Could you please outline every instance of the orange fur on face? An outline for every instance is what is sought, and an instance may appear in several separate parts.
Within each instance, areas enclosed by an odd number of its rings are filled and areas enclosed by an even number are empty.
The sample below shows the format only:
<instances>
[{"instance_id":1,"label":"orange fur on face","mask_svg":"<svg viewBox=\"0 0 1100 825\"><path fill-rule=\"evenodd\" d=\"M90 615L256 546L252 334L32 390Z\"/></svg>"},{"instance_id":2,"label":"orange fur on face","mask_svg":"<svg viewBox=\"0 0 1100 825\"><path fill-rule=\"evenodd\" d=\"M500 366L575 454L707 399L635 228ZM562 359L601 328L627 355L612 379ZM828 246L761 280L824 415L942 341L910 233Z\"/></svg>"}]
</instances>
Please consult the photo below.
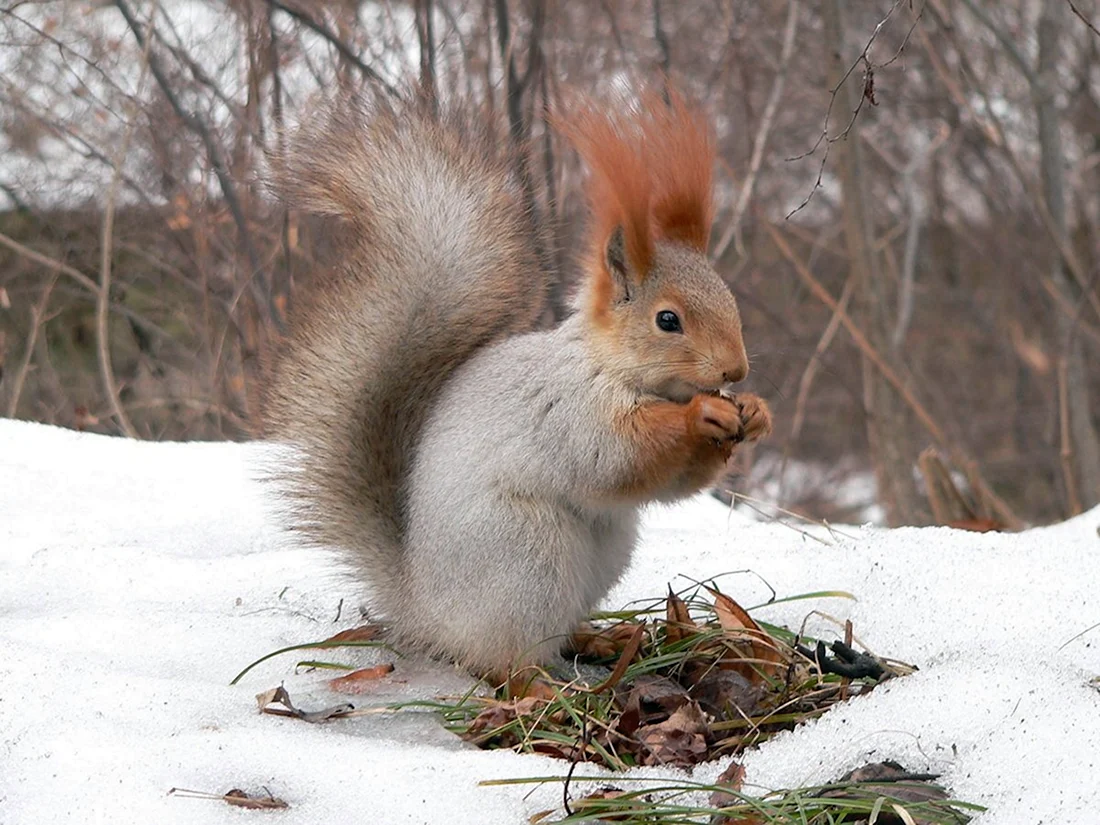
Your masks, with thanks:
<instances>
[{"instance_id":1,"label":"orange fur on face","mask_svg":"<svg viewBox=\"0 0 1100 825\"><path fill-rule=\"evenodd\" d=\"M670 88L667 102L652 88L643 93L636 107L613 110L589 104L567 118L556 119L555 125L572 142L591 172L586 188L592 212L591 242L603 269L603 250L616 227L623 226L629 262L640 280L645 278L652 260L654 244L661 239L685 243L705 253L713 217L712 182L715 147L711 130L701 114L689 107L680 93Z\"/></svg>"}]
</instances>

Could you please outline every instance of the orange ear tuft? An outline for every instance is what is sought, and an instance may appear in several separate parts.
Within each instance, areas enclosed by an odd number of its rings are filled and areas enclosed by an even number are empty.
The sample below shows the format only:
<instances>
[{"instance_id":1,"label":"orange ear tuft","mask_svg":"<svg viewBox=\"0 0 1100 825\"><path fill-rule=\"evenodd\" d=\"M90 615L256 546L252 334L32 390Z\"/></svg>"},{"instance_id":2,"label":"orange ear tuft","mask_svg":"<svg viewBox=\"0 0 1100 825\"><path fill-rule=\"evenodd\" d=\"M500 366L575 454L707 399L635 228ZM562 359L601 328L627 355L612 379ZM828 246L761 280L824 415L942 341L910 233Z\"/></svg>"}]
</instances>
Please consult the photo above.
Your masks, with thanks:
<instances>
[{"instance_id":1,"label":"orange ear tuft","mask_svg":"<svg viewBox=\"0 0 1100 825\"><path fill-rule=\"evenodd\" d=\"M623 227L628 260L643 277L651 262L653 239L650 227L652 179L648 172L642 132L637 118L630 112L599 110L590 102L567 118L555 120L555 125L572 143L591 172L586 187L592 213L592 236L602 250L618 225Z\"/></svg>"},{"instance_id":2,"label":"orange ear tuft","mask_svg":"<svg viewBox=\"0 0 1100 825\"><path fill-rule=\"evenodd\" d=\"M712 183L716 149L712 130L702 114L690 108L680 93L670 88L668 105L654 92L648 92L643 100L649 117L646 131L647 145L647 163L653 183L653 219L660 237L690 245L700 252L706 252L713 218Z\"/></svg>"},{"instance_id":3,"label":"orange ear tuft","mask_svg":"<svg viewBox=\"0 0 1100 825\"><path fill-rule=\"evenodd\" d=\"M554 118L554 126L572 142L591 172L586 188L593 215L592 239L597 249L602 250L617 226L623 227L629 261L642 279L647 275L656 239L666 239L687 244L705 253L713 217L712 182L715 147L711 129L699 113L690 108L678 91L670 89L667 102L653 89L644 92L635 108L622 101L619 106L598 108L591 102L566 118Z\"/></svg>"}]
</instances>

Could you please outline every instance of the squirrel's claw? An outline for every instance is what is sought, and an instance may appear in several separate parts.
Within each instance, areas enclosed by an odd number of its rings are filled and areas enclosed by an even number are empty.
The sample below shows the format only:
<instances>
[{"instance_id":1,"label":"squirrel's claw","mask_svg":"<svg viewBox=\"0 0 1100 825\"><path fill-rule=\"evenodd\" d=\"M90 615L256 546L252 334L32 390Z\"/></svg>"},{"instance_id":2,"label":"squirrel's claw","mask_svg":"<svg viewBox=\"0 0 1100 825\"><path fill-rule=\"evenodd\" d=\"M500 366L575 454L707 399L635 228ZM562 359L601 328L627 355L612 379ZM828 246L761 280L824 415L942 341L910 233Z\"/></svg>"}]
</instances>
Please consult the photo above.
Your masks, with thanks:
<instances>
[{"instance_id":1,"label":"squirrel's claw","mask_svg":"<svg viewBox=\"0 0 1100 825\"><path fill-rule=\"evenodd\" d=\"M756 441L768 435L772 430L772 423L770 411L765 401L761 398L753 394L743 394L737 396L736 403L739 411L742 428L742 441Z\"/></svg>"}]
</instances>

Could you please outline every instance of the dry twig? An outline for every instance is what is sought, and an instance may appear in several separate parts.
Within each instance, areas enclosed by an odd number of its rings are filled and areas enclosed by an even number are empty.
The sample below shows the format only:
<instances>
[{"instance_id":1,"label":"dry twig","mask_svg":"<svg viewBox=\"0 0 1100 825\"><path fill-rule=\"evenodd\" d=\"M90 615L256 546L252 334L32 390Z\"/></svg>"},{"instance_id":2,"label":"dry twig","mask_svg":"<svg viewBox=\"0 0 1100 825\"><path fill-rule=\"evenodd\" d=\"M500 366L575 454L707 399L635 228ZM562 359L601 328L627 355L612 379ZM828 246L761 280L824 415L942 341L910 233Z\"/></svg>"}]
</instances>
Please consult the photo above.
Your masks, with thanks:
<instances>
[{"instance_id":1,"label":"dry twig","mask_svg":"<svg viewBox=\"0 0 1100 825\"><path fill-rule=\"evenodd\" d=\"M15 419L26 375L29 369L40 328L44 325L46 311L52 291L58 278L58 273L56 269L50 276L38 302L30 311L31 325L27 338L23 355L14 375L11 391L6 413L6 417Z\"/></svg>"},{"instance_id":2,"label":"dry twig","mask_svg":"<svg viewBox=\"0 0 1100 825\"><path fill-rule=\"evenodd\" d=\"M789 0L788 15L784 31L779 66L754 140L748 173L739 193L729 224L711 254L712 260L719 261L732 240L739 255L744 256L741 225L745 210L752 195L762 162L765 148L773 127L780 100L782 96L795 41L800 10L799 0Z\"/></svg>"},{"instance_id":3,"label":"dry twig","mask_svg":"<svg viewBox=\"0 0 1100 825\"><path fill-rule=\"evenodd\" d=\"M935 441L944 448L958 465L971 468L977 479L981 480L981 489L976 492L988 500L1000 519L1011 529L1022 529L1023 523L1000 497L995 494L977 473L973 460L949 442L946 434L927 409L914 395L910 389L874 347L850 317L797 256L778 229L766 222L765 227L779 251L790 263L811 292L836 313L860 350L900 395Z\"/></svg>"}]
</instances>

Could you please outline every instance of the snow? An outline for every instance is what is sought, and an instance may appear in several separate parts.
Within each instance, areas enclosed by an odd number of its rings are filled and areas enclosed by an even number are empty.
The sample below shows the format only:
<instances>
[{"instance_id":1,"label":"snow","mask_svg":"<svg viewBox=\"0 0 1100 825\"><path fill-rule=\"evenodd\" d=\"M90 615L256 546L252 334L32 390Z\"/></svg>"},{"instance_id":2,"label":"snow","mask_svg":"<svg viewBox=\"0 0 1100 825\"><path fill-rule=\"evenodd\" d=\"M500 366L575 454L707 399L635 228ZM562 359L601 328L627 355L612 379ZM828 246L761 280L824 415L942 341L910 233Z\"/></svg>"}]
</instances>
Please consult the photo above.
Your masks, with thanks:
<instances>
[{"instance_id":1,"label":"snow","mask_svg":"<svg viewBox=\"0 0 1100 825\"><path fill-rule=\"evenodd\" d=\"M275 815L280 823L522 823L534 812L560 806L560 784L479 787L480 780L562 775L564 764L546 758L470 749L425 713L378 714L316 725L257 713L253 695L282 683L303 706L320 707L326 673L294 673L294 664L310 652L274 657L253 670L234 688L227 684L244 665L282 646L318 640L359 622L356 590L324 552L293 547L273 527L253 472L270 448L256 444L142 444L14 421L0 423L0 822L226 823L264 814L167 794L173 786L222 793L234 787L283 798L291 807ZM1092 681L1100 671L1098 571L1100 509L1056 526L1014 535L979 535L943 529L813 531L818 541L783 525L754 523L706 498L650 513L635 563L607 602L614 607L729 571L752 570L720 578L722 588L747 606L767 601L769 583L780 597L821 590L851 591L859 601L831 598L766 606L753 615L832 638L849 617L859 638L876 652L917 664L920 669L744 756L748 785L760 790L827 781L869 760L896 759L912 770L939 772L953 796L988 806L979 823L1095 823L1100 797L1100 692ZM447 665L403 658L376 696L350 697L358 706L464 690L470 681ZM384 653L325 650L326 659L369 664ZM712 779L726 764L698 767L695 779Z\"/></svg>"}]
</instances>

